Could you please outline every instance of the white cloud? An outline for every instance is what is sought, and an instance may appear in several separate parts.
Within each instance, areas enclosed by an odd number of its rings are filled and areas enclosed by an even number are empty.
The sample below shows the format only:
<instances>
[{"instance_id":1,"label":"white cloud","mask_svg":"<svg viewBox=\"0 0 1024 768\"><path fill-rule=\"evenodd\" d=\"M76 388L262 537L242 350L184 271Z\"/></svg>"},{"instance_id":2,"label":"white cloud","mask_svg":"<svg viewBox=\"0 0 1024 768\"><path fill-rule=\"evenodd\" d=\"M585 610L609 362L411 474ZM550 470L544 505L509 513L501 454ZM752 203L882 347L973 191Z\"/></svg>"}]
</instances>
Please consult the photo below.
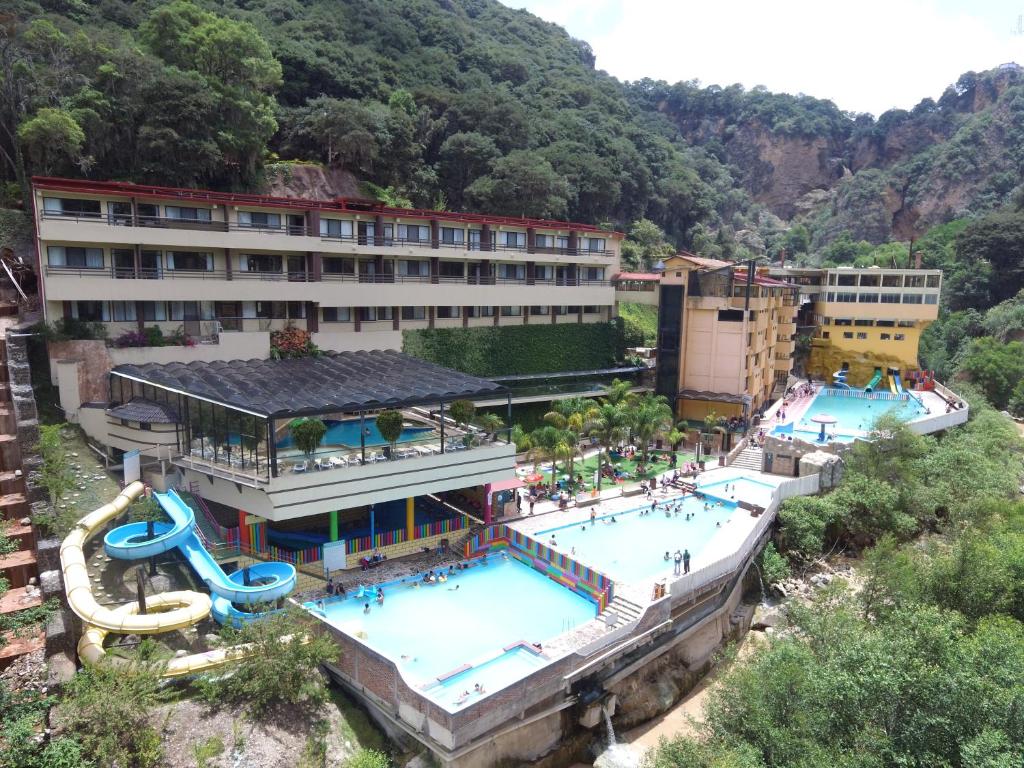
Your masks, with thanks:
<instances>
[{"instance_id":1,"label":"white cloud","mask_svg":"<svg viewBox=\"0 0 1024 768\"><path fill-rule=\"evenodd\" d=\"M1024 0L985 0L984 4L962 0L863 0L838 4L821 0L778 0L772 3L731 0L659 2L647 0L505 0L510 6L523 8L567 28L571 35L590 41L597 56L597 66L622 79L700 80L703 84L765 85L771 90L829 98L844 110L880 113L892 107L909 108L926 96L936 97L964 71L988 69L1008 60L1024 61L1024 37L1010 33L1024 9Z\"/></svg>"}]
</instances>

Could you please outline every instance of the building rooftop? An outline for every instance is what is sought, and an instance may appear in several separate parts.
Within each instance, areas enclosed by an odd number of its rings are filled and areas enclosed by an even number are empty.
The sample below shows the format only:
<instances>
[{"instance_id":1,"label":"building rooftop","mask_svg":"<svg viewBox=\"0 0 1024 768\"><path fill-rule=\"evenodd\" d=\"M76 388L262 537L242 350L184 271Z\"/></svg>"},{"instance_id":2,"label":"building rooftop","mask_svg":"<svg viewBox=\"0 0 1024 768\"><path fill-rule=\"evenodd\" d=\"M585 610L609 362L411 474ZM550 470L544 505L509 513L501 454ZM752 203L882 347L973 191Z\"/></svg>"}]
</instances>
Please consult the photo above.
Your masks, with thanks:
<instances>
[{"instance_id":1,"label":"building rooftop","mask_svg":"<svg viewBox=\"0 0 1024 768\"><path fill-rule=\"evenodd\" d=\"M179 422L179 416L176 410L168 405L141 398L135 398L128 402L110 409L107 414L115 418L138 422L174 424Z\"/></svg>"},{"instance_id":2,"label":"building rooftop","mask_svg":"<svg viewBox=\"0 0 1024 768\"><path fill-rule=\"evenodd\" d=\"M657 282L661 280L661 273L621 272L620 272L615 274L610 278L614 281L630 281Z\"/></svg>"},{"instance_id":3,"label":"building rooftop","mask_svg":"<svg viewBox=\"0 0 1024 768\"><path fill-rule=\"evenodd\" d=\"M368 214L415 218L421 218L484 224L502 224L597 233L620 238L625 235L588 224L553 220L391 207L377 200L357 198L336 198L332 200L321 200L193 189L134 184L130 182L101 181L35 176L32 180L33 188L79 194L90 194L126 198L160 199L203 203L291 209L300 212L311 209L359 214Z\"/></svg>"},{"instance_id":4,"label":"building rooftop","mask_svg":"<svg viewBox=\"0 0 1024 768\"><path fill-rule=\"evenodd\" d=\"M503 386L487 380L452 370L393 351L357 351L294 359L272 360L245 360L116 366L112 374L264 417L286 417L343 412L356 412L389 407L396 408L454 399L492 396L507 392Z\"/></svg>"}]
</instances>

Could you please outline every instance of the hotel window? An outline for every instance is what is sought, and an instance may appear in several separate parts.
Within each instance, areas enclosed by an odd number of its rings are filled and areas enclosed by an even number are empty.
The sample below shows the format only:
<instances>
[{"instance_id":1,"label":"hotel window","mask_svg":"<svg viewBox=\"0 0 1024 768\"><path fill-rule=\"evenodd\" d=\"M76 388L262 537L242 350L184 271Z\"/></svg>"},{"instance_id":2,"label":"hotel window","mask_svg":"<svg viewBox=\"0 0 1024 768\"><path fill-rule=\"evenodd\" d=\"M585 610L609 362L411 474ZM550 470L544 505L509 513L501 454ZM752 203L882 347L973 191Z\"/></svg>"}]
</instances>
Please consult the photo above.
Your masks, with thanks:
<instances>
[{"instance_id":1,"label":"hotel window","mask_svg":"<svg viewBox=\"0 0 1024 768\"><path fill-rule=\"evenodd\" d=\"M351 322L351 308L347 307L322 307L323 322Z\"/></svg>"},{"instance_id":2,"label":"hotel window","mask_svg":"<svg viewBox=\"0 0 1024 768\"><path fill-rule=\"evenodd\" d=\"M598 305L588 305L583 308L584 314L600 314L602 310L602 307Z\"/></svg>"},{"instance_id":3,"label":"hotel window","mask_svg":"<svg viewBox=\"0 0 1024 768\"><path fill-rule=\"evenodd\" d=\"M167 263L168 270L193 271L213 271L213 255L210 253L170 251L166 253Z\"/></svg>"},{"instance_id":4,"label":"hotel window","mask_svg":"<svg viewBox=\"0 0 1024 768\"><path fill-rule=\"evenodd\" d=\"M857 300L857 294L855 293L838 292L836 295L836 301L842 303L855 303Z\"/></svg>"},{"instance_id":5,"label":"hotel window","mask_svg":"<svg viewBox=\"0 0 1024 768\"><path fill-rule=\"evenodd\" d=\"M464 279L465 276L464 262L456 261L445 261L443 260L438 263L439 277L453 279L451 278Z\"/></svg>"},{"instance_id":6,"label":"hotel window","mask_svg":"<svg viewBox=\"0 0 1024 768\"><path fill-rule=\"evenodd\" d=\"M545 306L530 306L530 315L550 315L550 306Z\"/></svg>"},{"instance_id":7,"label":"hotel window","mask_svg":"<svg viewBox=\"0 0 1024 768\"><path fill-rule=\"evenodd\" d=\"M853 274L840 274L837 278L837 286L855 286L857 283L857 275Z\"/></svg>"},{"instance_id":8,"label":"hotel window","mask_svg":"<svg viewBox=\"0 0 1024 768\"><path fill-rule=\"evenodd\" d=\"M139 219L144 225L159 218L159 209L157 205L152 203L137 203L136 208Z\"/></svg>"},{"instance_id":9,"label":"hotel window","mask_svg":"<svg viewBox=\"0 0 1024 768\"><path fill-rule=\"evenodd\" d=\"M255 255L242 255L240 258L240 269L244 272L269 273L281 273L282 269L282 258L280 255L266 254L257 254Z\"/></svg>"},{"instance_id":10,"label":"hotel window","mask_svg":"<svg viewBox=\"0 0 1024 768\"><path fill-rule=\"evenodd\" d=\"M580 278L584 280L595 281L604 281L605 270L601 267L582 267L580 273Z\"/></svg>"},{"instance_id":11,"label":"hotel window","mask_svg":"<svg viewBox=\"0 0 1024 768\"><path fill-rule=\"evenodd\" d=\"M850 319L837 318L833 323L837 326L852 326L852 320Z\"/></svg>"},{"instance_id":12,"label":"hotel window","mask_svg":"<svg viewBox=\"0 0 1024 768\"><path fill-rule=\"evenodd\" d=\"M80 320L88 322L102 322L104 314L104 303L99 301L76 301L71 303L71 317Z\"/></svg>"},{"instance_id":13,"label":"hotel window","mask_svg":"<svg viewBox=\"0 0 1024 768\"><path fill-rule=\"evenodd\" d=\"M399 269L398 274L403 276L416 277L429 277L429 262L425 260L399 260L398 265Z\"/></svg>"},{"instance_id":14,"label":"hotel window","mask_svg":"<svg viewBox=\"0 0 1024 768\"><path fill-rule=\"evenodd\" d=\"M48 266L59 267L70 267L92 269L102 269L104 265L103 249L91 248L52 246L47 246Z\"/></svg>"},{"instance_id":15,"label":"hotel window","mask_svg":"<svg viewBox=\"0 0 1024 768\"><path fill-rule=\"evenodd\" d=\"M457 306L438 306L436 309L436 316L440 319L455 319L461 317L461 307Z\"/></svg>"},{"instance_id":16,"label":"hotel window","mask_svg":"<svg viewBox=\"0 0 1024 768\"><path fill-rule=\"evenodd\" d=\"M881 333L879 338L883 341L891 340L891 334L887 333Z\"/></svg>"},{"instance_id":17,"label":"hotel window","mask_svg":"<svg viewBox=\"0 0 1024 768\"><path fill-rule=\"evenodd\" d=\"M885 294L881 294L881 303L897 304L900 303L900 294L892 293L887 293Z\"/></svg>"},{"instance_id":18,"label":"hotel window","mask_svg":"<svg viewBox=\"0 0 1024 768\"><path fill-rule=\"evenodd\" d=\"M859 340L866 340L867 338L867 333L865 332L858 332L855 337Z\"/></svg>"},{"instance_id":19,"label":"hotel window","mask_svg":"<svg viewBox=\"0 0 1024 768\"><path fill-rule=\"evenodd\" d=\"M925 287L925 275L906 275L904 287L911 288L921 288Z\"/></svg>"},{"instance_id":20,"label":"hotel window","mask_svg":"<svg viewBox=\"0 0 1024 768\"><path fill-rule=\"evenodd\" d=\"M924 303L927 304L933 304L931 305L937 304L938 296L937 294L924 294Z\"/></svg>"},{"instance_id":21,"label":"hotel window","mask_svg":"<svg viewBox=\"0 0 1024 768\"><path fill-rule=\"evenodd\" d=\"M870 327L874 325L874 321L869 319L857 319L854 323L855 326L862 327Z\"/></svg>"},{"instance_id":22,"label":"hotel window","mask_svg":"<svg viewBox=\"0 0 1024 768\"><path fill-rule=\"evenodd\" d=\"M534 241L536 248L548 248L553 246L553 238L551 235L537 234Z\"/></svg>"},{"instance_id":23,"label":"hotel window","mask_svg":"<svg viewBox=\"0 0 1024 768\"><path fill-rule=\"evenodd\" d=\"M551 281L554 277L554 267L547 265L536 265L534 269L534 279L537 281Z\"/></svg>"},{"instance_id":24,"label":"hotel window","mask_svg":"<svg viewBox=\"0 0 1024 768\"><path fill-rule=\"evenodd\" d=\"M829 331L825 331L821 333L821 337L824 339L829 339L830 337L830 333Z\"/></svg>"},{"instance_id":25,"label":"hotel window","mask_svg":"<svg viewBox=\"0 0 1024 768\"><path fill-rule=\"evenodd\" d=\"M826 301L830 302L834 302L835 300L835 295L837 295L833 292L828 292L826 295Z\"/></svg>"},{"instance_id":26,"label":"hotel window","mask_svg":"<svg viewBox=\"0 0 1024 768\"><path fill-rule=\"evenodd\" d=\"M422 320L426 319L426 308L422 306L403 306L401 309L401 320Z\"/></svg>"},{"instance_id":27,"label":"hotel window","mask_svg":"<svg viewBox=\"0 0 1024 768\"><path fill-rule=\"evenodd\" d=\"M879 294L875 293L860 293L858 297L858 303L878 303L879 299Z\"/></svg>"},{"instance_id":28,"label":"hotel window","mask_svg":"<svg viewBox=\"0 0 1024 768\"><path fill-rule=\"evenodd\" d=\"M911 320L902 320L898 322L898 327L907 328L911 328L915 327L915 321Z\"/></svg>"},{"instance_id":29,"label":"hotel window","mask_svg":"<svg viewBox=\"0 0 1024 768\"><path fill-rule=\"evenodd\" d=\"M305 302L297 301L289 301L287 304L287 319L305 319L306 315L306 306Z\"/></svg>"},{"instance_id":30,"label":"hotel window","mask_svg":"<svg viewBox=\"0 0 1024 768\"><path fill-rule=\"evenodd\" d=\"M430 231L428 226L422 225L410 225L398 224L398 237L400 241L411 242L428 242L430 239Z\"/></svg>"},{"instance_id":31,"label":"hotel window","mask_svg":"<svg viewBox=\"0 0 1024 768\"><path fill-rule=\"evenodd\" d=\"M142 303L142 320L149 322L167 321L167 310L165 302L154 302L148 301Z\"/></svg>"},{"instance_id":32,"label":"hotel window","mask_svg":"<svg viewBox=\"0 0 1024 768\"><path fill-rule=\"evenodd\" d=\"M215 319L214 303L205 301L200 302L194 301L172 301L168 302L169 314L169 320L173 321L196 320L210 320ZM252 304L250 301L243 304Z\"/></svg>"},{"instance_id":33,"label":"hotel window","mask_svg":"<svg viewBox=\"0 0 1024 768\"><path fill-rule=\"evenodd\" d=\"M878 274L866 275L862 274L860 277L860 287L877 287L880 282L880 278Z\"/></svg>"},{"instance_id":34,"label":"hotel window","mask_svg":"<svg viewBox=\"0 0 1024 768\"><path fill-rule=\"evenodd\" d=\"M321 237L344 239L351 239L353 235L353 222L349 220L343 220L320 218L320 233Z\"/></svg>"},{"instance_id":35,"label":"hotel window","mask_svg":"<svg viewBox=\"0 0 1024 768\"><path fill-rule=\"evenodd\" d=\"M497 265L497 278L507 280L525 280L526 268L524 264L514 264L502 263Z\"/></svg>"},{"instance_id":36,"label":"hotel window","mask_svg":"<svg viewBox=\"0 0 1024 768\"><path fill-rule=\"evenodd\" d=\"M556 248L563 251L567 250L569 247L569 238L566 236L558 236L555 238L556 242Z\"/></svg>"},{"instance_id":37,"label":"hotel window","mask_svg":"<svg viewBox=\"0 0 1024 768\"><path fill-rule=\"evenodd\" d=\"M322 261L322 272L328 274L351 275L355 275L355 263L354 259L348 258L332 258L324 257Z\"/></svg>"},{"instance_id":38,"label":"hotel window","mask_svg":"<svg viewBox=\"0 0 1024 768\"><path fill-rule=\"evenodd\" d=\"M522 315L522 306L502 306L500 312L502 317L513 317Z\"/></svg>"},{"instance_id":39,"label":"hotel window","mask_svg":"<svg viewBox=\"0 0 1024 768\"><path fill-rule=\"evenodd\" d=\"M894 335L894 340L897 341L901 341L905 340L905 334L899 333L898 333Z\"/></svg>"},{"instance_id":40,"label":"hotel window","mask_svg":"<svg viewBox=\"0 0 1024 768\"><path fill-rule=\"evenodd\" d=\"M281 218L280 214L274 213L258 212L240 211L238 214L238 222L240 226L245 227L268 229L279 229L281 226Z\"/></svg>"},{"instance_id":41,"label":"hotel window","mask_svg":"<svg viewBox=\"0 0 1024 768\"><path fill-rule=\"evenodd\" d=\"M903 294L902 304L923 304L923 298L921 294Z\"/></svg>"},{"instance_id":42,"label":"hotel window","mask_svg":"<svg viewBox=\"0 0 1024 768\"><path fill-rule=\"evenodd\" d=\"M926 287L931 288L938 288L940 279L939 275L933 275L926 275Z\"/></svg>"},{"instance_id":43,"label":"hotel window","mask_svg":"<svg viewBox=\"0 0 1024 768\"><path fill-rule=\"evenodd\" d=\"M115 277L120 278L135 278L134 250L117 248L119 249L111 249L111 255Z\"/></svg>"},{"instance_id":44,"label":"hotel window","mask_svg":"<svg viewBox=\"0 0 1024 768\"><path fill-rule=\"evenodd\" d=\"M829 275L828 284L833 286L836 285L837 281L837 275L833 273Z\"/></svg>"},{"instance_id":45,"label":"hotel window","mask_svg":"<svg viewBox=\"0 0 1024 768\"><path fill-rule=\"evenodd\" d=\"M903 275L882 275L882 286L885 287L897 287L895 288L903 287Z\"/></svg>"},{"instance_id":46,"label":"hotel window","mask_svg":"<svg viewBox=\"0 0 1024 768\"><path fill-rule=\"evenodd\" d=\"M107 316L103 319L118 322L123 322L136 321L137 317L136 310L136 306L134 301L111 301L109 304L109 310Z\"/></svg>"},{"instance_id":47,"label":"hotel window","mask_svg":"<svg viewBox=\"0 0 1024 768\"><path fill-rule=\"evenodd\" d=\"M494 316L494 306L478 306L476 307L469 307L467 310L467 316L473 318L489 318Z\"/></svg>"},{"instance_id":48,"label":"hotel window","mask_svg":"<svg viewBox=\"0 0 1024 768\"><path fill-rule=\"evenodd\" d=\"M853 339L853 332L844 332L843 334L843 338L846 339Z\"/></svg>"},{"instance_id":49,"label":"hotel window","mask_svg":"<svg viewBox=\"0 0 1024 768\"><path fill-rule=\"evenodd\" d=\"M100 217L101 205L99 200L90 200L55 198L44 198L44 215L96 218Z\"/></svg>"},{"instance_id":50,"label":"hotel window","mask_svg":"<svg viewBox=\"0 0 1024 768\"><path fill-rule=\"evenodd\" d=\"M515 249L525 248L526 244L526 234L522 232L517 232L508 231L501 233L501 242L504 247L509 248L517 248Z\"/></svg>"},{"instance_id":51,"label":"hotel window","mask_svg":"<svg viewBox=\"0 0 1024 768\"><path fill-rule=\"evenodd\" d=\"M587 239L587 250L594 252L605 251L606 240L603 238L594 238L592 237Z\"/></svg>"},{"instance_id":52,"label":"hotel window","mask_svg":"<svg viewBox=\"0 0 1024 768\"><path fill-rule=\"evenodd\" d=\"M468 230L468 250L480 250L481 246L481 230Z\"/></svg>"},{"instance_id":53,"label":"hotel window","mask_svg":"<svg viewBox=\"0 0 1024 768\"><path fill-rule=\"evenodd\" d=\"M110 221L115 224L130 224L132 217L132 206L130 202L120 201L112 201L108 203L108 209Z\"/></svg>"},{"instance_id":54,"label":"hotel window","mask_svg":"<svg viewBox=\"0 0 1024 768\"><path fill-rule=\"evenodd\" d=\"M896 324L896 320L875 320L875 324L880 328L891 328Z\"/></svg>"},{"instance_id":55,"label":"hotel window","mask_svg":"<svg viewBox=\"0 0 1024 768\"><path fill-rule=\"evenodd\" d=\"M464 230L455 228L445 227L441 227L440 234L440 242L449 245L461 245L464 241Z\"/></svg>"},{"instance_id":56,"label":"hotel window","mask_svg":"<svg viewBox=\"0 0 1024 768\"><path fill-rule=\"evenodd\" d=\"M581 309L581 305L571 305L566 308L569 315L570 314L579 314Z\"/></svg>"},{"instance_id":57,"label":"hotel window","mask_svg":"<svg viewBox=\"0 0 1024 768\"><path fill-rule=\"evenodd\" d=\"M169 219L188 221L196 221L207 222L211 221L211 212L209 209L193 207L169 206L165 206L165 216Z\"/></svg>"}]
</instances>

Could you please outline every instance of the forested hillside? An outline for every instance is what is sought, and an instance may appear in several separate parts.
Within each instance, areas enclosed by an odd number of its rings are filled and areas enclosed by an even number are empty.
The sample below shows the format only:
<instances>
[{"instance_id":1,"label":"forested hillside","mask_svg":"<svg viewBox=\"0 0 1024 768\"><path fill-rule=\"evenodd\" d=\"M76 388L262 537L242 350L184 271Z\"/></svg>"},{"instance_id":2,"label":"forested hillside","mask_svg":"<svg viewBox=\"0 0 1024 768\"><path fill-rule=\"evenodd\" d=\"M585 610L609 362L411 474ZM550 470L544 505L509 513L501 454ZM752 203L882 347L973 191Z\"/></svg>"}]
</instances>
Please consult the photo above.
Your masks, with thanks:
<instances>
[{"instance_id":1,"label":"forested hillside","mask_svg":"<svg viewBox=\"0 0 1024 768\"><path fill-rule=\"evenodd\" d=\"M844 113L830 101L694 83L620 82L595 69L595 52L560 28L491 0L211 0L163 2L156 0L9 0L0 27L0 158L7 202L17 201L29 173L53 173L247 190L313 189L319 194L352 193L351 177L363 182L362 193L423 206L569 218L627 229L645 218L663 230L669 243L720 256L776 255L783 248L802 258L821 258L821 251L836 239L873 244L918 237L931 225L993 209L1006 202L1020 181L1022 84L1018 70L965 75L939 99L874 118ZM308 184L309 162L326 166L327 172Z\"/></svg>"}]
</instances>

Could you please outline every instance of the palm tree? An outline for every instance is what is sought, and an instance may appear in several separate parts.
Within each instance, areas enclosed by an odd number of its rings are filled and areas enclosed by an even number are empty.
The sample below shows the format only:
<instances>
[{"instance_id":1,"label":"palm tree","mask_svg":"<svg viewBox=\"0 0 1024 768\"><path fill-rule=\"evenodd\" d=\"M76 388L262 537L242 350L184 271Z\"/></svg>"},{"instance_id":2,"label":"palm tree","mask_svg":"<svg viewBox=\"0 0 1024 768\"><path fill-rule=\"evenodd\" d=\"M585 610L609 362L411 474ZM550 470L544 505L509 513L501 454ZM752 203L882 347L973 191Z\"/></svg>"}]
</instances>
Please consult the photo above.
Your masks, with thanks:
<instances>
[{"instance_id":1,"label":"palm tree","mask_svg":"<svg viewBox=\"0 0 1024 768\"><path fill-rule=\"evenodd\" d=\"M534 430L529 437L532 444L530 451L531 457L535 464L538 457L544 460L550 460L552 464L552 487L556 484L557 461L560 459L564 460L571 457L574 452L571 442L571 436L567 431L548 425Z\"/></svg>"},{"instance_id":2,"label":"palm tree","mask_svg":"<svg viewBox=\"0 0 1024 768\"><path fill-rule=\"evenodd\" d=\"M642 454L642 461L646 467L648 458L648 447L655 435L672 425L674 414L665 397L651 393L646 393L630 402L629 417L633 432L640 441Z\"/></svg>"},{"instance_id":3,"label":"palm tree","mask_svg":"<svg viewBox=\"0 0 1024 768\"><path fill-rule=\"evenodd\" d=\"M615 378L611 383L607 392L603 400L614 405L619 405L625 403L630 396L633 385L630 381Z\"/></svg>"},{"instance_id":4,"label":"palm tree","mask_svg":"<svg viewBox=\"0 0 1024 768\"><path fill-rule=\"evenodd\" d=\"M566 431L570 440L572 449L569 459L569 467L568 472L570 477L574 477L574 471L575 459L578 452L578 446L584 430L584 417L591 404L584 398L576 397L558 401L554 405L554 410L546 414L542 419L548 424L558 429Z\"/></svg>"},{"instance_id":5,"label":"palm tree","mask_svg":"<svg viewBox=\"0 0 1024 768\"><path fill-rule=\"evenodd\" d=\"M487 434L488 439L494 439L497 433L505 424L501 417L492 412L488 412L481 415L478 419L478 424Z\"/></svg>"},{"instance_id":6,"label":"palm tree","mask_svg":"<svg viewBox=\"0 0 1024 768\"><path fill-rule=\"evenodd\" d=\"M610 462L610 448L625 435L628 425L627 412L621 403L612 403L605 398L592 407L587 413L585 419L585 424L587 432L598 440L601 450L598 455L598 471L597 490L600 491L602 476L600 470L602 465L601 458L602 453L606 454Z\"/></svg>"}]
</instances>

